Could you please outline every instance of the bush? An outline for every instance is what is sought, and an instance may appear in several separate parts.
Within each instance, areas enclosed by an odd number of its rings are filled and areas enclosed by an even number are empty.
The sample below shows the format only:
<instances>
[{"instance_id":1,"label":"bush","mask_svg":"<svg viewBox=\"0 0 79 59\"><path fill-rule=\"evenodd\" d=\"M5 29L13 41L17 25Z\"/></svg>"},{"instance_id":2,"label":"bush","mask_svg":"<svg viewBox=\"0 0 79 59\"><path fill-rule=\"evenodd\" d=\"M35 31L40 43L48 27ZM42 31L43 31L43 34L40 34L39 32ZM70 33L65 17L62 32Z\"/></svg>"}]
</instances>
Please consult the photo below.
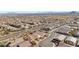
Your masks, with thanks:
<instances>
[{"instance_id":1,"label":"bush","mask_svg":"<svg viewBox=\"0 0 79 59\"><path fill-rule=\"evenodd\" d=\"M5 43L4 42L0 42L0 47L5 47Z\"/></svg>"},{"instance_id":2,"label":"bush","mask_svg":"<svg viewBox=\"0 0 79 59\"><path fill-rule=\"evenodd\" d=\"M49 31L51 29L49 28L42 28L41 30Z\"/></svg>"},{"instance_id":3,"label":"bush","mask_svg":"<svg viewBox=\"0 0 79 59\"><path fill-rule=\"evenodd\" d=\"M10 47L8 46L12 43L11 42L7 42L9 43L1 41L0 43L0 47Z\"/></svg>"}]
</instances>

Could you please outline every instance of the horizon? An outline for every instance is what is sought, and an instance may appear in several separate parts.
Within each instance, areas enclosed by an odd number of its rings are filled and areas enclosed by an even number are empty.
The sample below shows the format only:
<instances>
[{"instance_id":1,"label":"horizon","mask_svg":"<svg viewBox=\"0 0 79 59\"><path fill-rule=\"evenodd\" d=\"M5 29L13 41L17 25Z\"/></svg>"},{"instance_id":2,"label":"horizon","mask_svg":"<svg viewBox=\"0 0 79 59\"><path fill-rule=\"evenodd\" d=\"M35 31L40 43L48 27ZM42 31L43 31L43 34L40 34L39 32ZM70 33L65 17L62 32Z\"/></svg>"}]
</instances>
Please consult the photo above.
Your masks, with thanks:
<instances>
[{"instance_id":1,"label":"horizon","mask_svg":"<svg viewBox=\"0 0 79 59\"><path fill-rule=\"evenodd\" d=\"M79 13L79 11L0 11L0 13L51 13L49 12L54 13Z\"/></svg>"}]
</instances>

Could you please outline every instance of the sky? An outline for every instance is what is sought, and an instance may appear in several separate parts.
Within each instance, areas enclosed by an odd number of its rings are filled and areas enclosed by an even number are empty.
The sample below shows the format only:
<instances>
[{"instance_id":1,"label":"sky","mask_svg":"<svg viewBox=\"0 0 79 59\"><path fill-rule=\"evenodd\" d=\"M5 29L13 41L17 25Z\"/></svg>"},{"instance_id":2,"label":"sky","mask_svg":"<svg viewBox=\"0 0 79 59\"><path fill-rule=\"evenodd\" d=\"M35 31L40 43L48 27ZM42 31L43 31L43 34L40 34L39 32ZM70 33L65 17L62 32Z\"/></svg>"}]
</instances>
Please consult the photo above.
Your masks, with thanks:
<instances>
[{"instance_id":1,"label":"sky","mask_svg":"<svg viewBox=\"0 0 79 59\"><path fill-rule=\"evenodd\" d=\"M0 12L8 12L6 11L12 12L16 12L14 11L19 12L26 12L24 11L29 12L36 12L40 11L38 12L49 11L57 11L55 12L62 11L79 11L79 1L77 0L0 0Z\"/></svg>"}]
</instances>

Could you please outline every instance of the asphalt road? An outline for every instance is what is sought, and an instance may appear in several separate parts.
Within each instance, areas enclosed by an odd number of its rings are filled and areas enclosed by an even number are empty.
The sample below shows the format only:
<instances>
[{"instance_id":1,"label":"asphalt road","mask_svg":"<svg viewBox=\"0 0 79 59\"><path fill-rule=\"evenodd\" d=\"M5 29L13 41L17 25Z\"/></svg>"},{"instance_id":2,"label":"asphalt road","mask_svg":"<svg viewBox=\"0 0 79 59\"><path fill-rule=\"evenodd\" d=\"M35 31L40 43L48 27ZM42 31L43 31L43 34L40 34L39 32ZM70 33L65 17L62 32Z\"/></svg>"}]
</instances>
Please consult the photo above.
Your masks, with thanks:
<instances>
[{"instance_id":1,"label":"asphalt road","mask_svg":"<svg viewBox=\"0 0 79 59\"><path fill-rule=\"evenodd\" d=\"M39 43L39 46L44 47L52 47L53 45L51 41L54 37L55 35L54 31L65 26L66 25L62 25L62 26L56 28L52 30L52 31L49 37L48 37L44 40Z\"/></svg>"},{"instance_id":2,"label":"asphalt road","mask_svg":"<svg viewBox=\"0 0 79 59\"><path fill-rule=\"evenodd\" d=\"M51 31L51 32L50 36L46 38L46 39L39 43L39 46L50 47L52 46L52 42L50 42L53 38L55 34L54 31L57 30L57 29L62 27L66 25L62 25L58 27L57 27ZM24 34L27 30L20 30L22 31L18 31L11 34L5 35L7 36L0 37L0 40L4 40L8 39L17 38ZM41 28L41 27L45 27L47 25L42 25L44 26L34 27L29 30L35 30L35 31ZM53 26L53 25L52 24L52 26Z\"/></svg>"}]
</instances>

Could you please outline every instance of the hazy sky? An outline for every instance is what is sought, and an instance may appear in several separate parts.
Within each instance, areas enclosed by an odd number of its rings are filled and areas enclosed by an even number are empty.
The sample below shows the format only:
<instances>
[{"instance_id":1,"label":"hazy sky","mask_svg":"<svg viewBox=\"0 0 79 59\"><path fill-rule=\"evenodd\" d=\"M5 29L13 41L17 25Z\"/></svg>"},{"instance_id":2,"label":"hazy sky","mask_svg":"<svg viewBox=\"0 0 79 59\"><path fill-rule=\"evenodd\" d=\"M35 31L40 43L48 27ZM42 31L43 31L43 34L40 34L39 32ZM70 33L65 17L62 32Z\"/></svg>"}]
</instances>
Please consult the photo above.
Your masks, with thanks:
<instances>
[{"instance_id":1,"label":"hazy sky","mask_svg":"<svg viewBox=\"0 0 79 59\"><path fill-rule=\"evenodd\" d=\"M0 0L0 11L79 11L79 1L77 0Z\"/></svg>"}]
</instances>

